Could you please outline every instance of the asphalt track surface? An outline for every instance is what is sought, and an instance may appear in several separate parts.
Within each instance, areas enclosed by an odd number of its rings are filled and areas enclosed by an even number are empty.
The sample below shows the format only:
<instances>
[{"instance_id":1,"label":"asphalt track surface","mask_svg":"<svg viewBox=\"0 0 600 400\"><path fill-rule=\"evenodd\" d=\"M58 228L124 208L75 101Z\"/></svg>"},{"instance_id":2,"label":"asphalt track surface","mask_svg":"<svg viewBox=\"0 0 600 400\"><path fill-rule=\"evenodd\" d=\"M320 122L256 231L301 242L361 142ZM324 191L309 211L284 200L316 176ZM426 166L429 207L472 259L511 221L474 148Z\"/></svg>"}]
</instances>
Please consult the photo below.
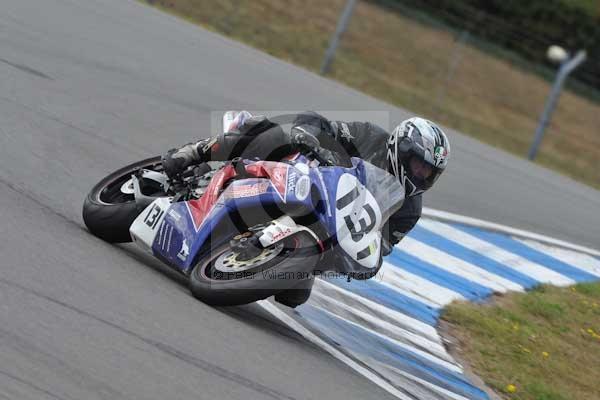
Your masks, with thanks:
<instances>
[{"instance_id":1,"label":"asphalt track surface","mask_svg":"<svg viewBox=\"0 0 600 400\"><path fill-rule=\"evenodd\" d=\"M92 185L107 173L127 163L163 152L170 147L210 134L217 110L246 108L252 110L320 110L329 115L355 115L357 119L373 118L383 125L394 124L409 114L139 3L121 0L4 0L0 5L0 276L0 399L174 399L207 398L227 399L320 398L342 399L390 398L387 393L311 345L253 305L231 309L215 309L193 300L181 278L129 246L110 246L87 233L81 219L81 204ZM598 248L600 235L600 193L451 131L454 152L451 168L425 202L427 206L511 225Z\"/></svg>"}]
</instances>

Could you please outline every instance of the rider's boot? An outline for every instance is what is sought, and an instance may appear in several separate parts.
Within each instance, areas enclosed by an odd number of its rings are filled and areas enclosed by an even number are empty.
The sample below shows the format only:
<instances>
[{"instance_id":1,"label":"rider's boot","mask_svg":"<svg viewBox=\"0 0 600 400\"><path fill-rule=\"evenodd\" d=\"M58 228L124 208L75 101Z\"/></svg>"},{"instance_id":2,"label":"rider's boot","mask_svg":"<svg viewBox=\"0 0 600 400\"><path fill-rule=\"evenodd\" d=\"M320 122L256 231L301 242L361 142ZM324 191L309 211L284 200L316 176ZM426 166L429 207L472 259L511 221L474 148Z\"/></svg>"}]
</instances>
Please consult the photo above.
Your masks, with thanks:
<instances>
[{"instance_id":1,"label":"rider's boot","mask_svg":"<svg viewBox=\"0 0 600 400\"><path fill-rule=\"evenodd\" d=\"M298 285L291 289L286 290L275 295L275 300L280 303L289 307L294 308L304 303L309 299L312 289L314 282L314 276L301 281Z\"/></svg>"}]
</instances>

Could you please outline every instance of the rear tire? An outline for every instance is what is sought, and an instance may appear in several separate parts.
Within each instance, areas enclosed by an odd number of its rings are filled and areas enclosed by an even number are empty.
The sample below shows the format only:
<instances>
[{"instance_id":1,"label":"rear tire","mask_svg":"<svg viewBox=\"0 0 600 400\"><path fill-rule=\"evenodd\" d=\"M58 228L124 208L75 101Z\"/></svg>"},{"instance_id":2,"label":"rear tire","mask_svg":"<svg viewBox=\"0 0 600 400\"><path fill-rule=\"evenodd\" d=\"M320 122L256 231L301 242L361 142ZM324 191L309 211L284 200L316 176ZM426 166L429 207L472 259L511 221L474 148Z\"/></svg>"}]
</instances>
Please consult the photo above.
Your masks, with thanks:
<instances>
[{"instance_id":1,"label":"rear tire","mask_svg":"<svg viewBox=\"0 0 600 400\"><path fill-rule=\"evenodd\" d=\"M90 232L101 239L111 243L120 243L131 242L129 231L130 226L137 217L141 211L137 207L132 195L128 198L123 195L122 202L111 203L102 199L110 185L118 185L119 182L128 177L137 169L145 168L154 169L161 164L161 157L157 156L133 163L114 172L102 179L99 183L95 185L87 196L84 202L82 214L85 223Z\"/></svg>"},{"instance_id":2,"label":"rear tire","mask_svg":"<svg viewBox=\"0 0 600 400\"><path fill-rule=\"evenodd\" d=\"M254 270L241 273L232 272L228 275L216 270L215 265L221 257L232 252L229 243L218 248L198 263L191 273L190 278L190 288L194 297L209 305L222 306L231 306L252 303L297 287L307 280L313 279L312 274L319 257L319 252L315 240L304 231L284 239L284 250L267 263Z\"/></svg>"}]
</instances>

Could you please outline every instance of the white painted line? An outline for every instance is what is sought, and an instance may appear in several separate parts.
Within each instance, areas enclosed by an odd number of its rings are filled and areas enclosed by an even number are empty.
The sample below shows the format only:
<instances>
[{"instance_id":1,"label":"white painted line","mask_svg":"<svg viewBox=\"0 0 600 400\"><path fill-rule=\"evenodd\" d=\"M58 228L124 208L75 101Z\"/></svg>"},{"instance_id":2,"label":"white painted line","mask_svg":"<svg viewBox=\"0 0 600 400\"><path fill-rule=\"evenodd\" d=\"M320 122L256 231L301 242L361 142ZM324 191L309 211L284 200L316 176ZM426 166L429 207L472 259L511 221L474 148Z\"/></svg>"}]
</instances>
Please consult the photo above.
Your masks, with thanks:
<instances>
[{"instance_id":1,"label":"white painted line","mask_svg":"<svg viewBox=\"0 0 600 400\"><path fill-rule=\"evenodd\" d=\"M409 375L408 378L403 375L398 373L395 369L386 364L367 357L362 357L358 360L372 367L383 377L391 382L394 382L395 385L404 389L413 399L418 400L424 399L431 400L449 400L449 398L445 396L441 396L437 393L429 388L419 384Z\"/></svg>"},{"instance_id":2,"label":"white painted line","mask_svg":"<svg viewBox=\"0 0 600 400\"><path fill-rule=\"evenodd\" d=\"M419 222L423 228L439 234L491 259L532 278L540 282L554 284L560 286L565 286L575 284L573 280L545 267L530 261L513 253L511 253L492 244L453 227L447 224L432 220L423 220Z\"/></svg>"},{"instance_id":3,"label":"white painted line","mask_svg":"<svg viewBox=\"0 0 600 400\"><path fill-rule=\"evenodd\" d=\"M359 324L351 320L335 314L318 305L314 305L314 307L319 309L323 312L332 316L333 319L334 315L343 320L347 323L365 330L371 334L389 341L400 347L425 359L441 367L456 373L462 373L462 368L454 363L452 363L437 357L431 353L420 350L415 347L406 345L406 344L378 332L374 330Z\"/></svg>"},{"instance_id":4,"label":"white painted line","mask_svg":"<svg viewBox=\"0 0 600 400\"><path fill-rule=\"evenodd\" d=\"M292 329L301 335L306 339L323 349L337 359L345 364L389 393L399 399L406 400L413 400L397 389L388 382L377 375L372 371L361 365L311 332L285 313L276 306L265 300L257 302L266 310L278 318Z\"/></svg>"},{"instance_id":5,"label":"white painted line","mask_svg":"<svg viewBox=\"0 0 600 400\"><path fill-rule=\"evenodd\" d=\"M432 218L440 219L446 221L460 223L485 229L497 231L527 239L539 241L544 243L561 247L589 254L595 256L600 256L600 251L587 247L571 243L544 235L539 234L524 230L514 228L504 225L443 211L424 207L422 213L425 216Z\"/></svg>"},{"instance_id":6,"label":"white painted line","mask_svg":"<svg viewBox=\"0 0 600 400\"><path fill-rule=\"evenodd\" d=\"M480 285L487 287L497 292L503 293L509 290L516 291L525 291L521 285L492 273L442 251L414 239L407 235L396 247L422 260L439 268L455 274ZM452 236L447 238L452 240Z\"/></svg>"},{"instance_id":7,"label":"white painted line","mask_svg":"<svg viewBox=\"0 0 600 400\"><path fill-rule=\"evenodd\" d=\"M429 307L434 308L440 308L440 303L435 302L428 298L423 296L422 293L417 292L409 290L407 290L398 282L390 282L390 278L384 275L383 279L377 280L381 285L410 299L420 302Z\"/></svg>"},{"instance_id":8,"label":"white painted line","mask_svg":"<svg viewBox=\"0 0 600 400\"><path fill-rule=\"evenodd\" d=\"M321 279L316 279L313 290L317 289L323 292L335 292L337 296L333 295L329 297L340 297L348 301L354 302L366 309L374 315L384 319L392 320L406 329L419 335L425 337L434 342L442 343L440 336L433 326L397 311L393 310L373 301L341 288L326 281Z\"/></svg>"},{"instance_id":9,"label":"white painted line","mask_svg":"<svg viewBox=\"0 0 600 400\"><path fill-rule=\"evenodd\" d=\"M376 370L384 377L393 382L402 382L402 387L405 387L407 391L417 399L438 400L447 400L451 399L456 400L469 400L469 399L416 377L406 372L375 360L369 361L362 360L370 365L375 366Z\"/></svg>"},{"instance_id":10,"label":"white painted line","mask_svg":"<svg viewBox=\"0 0 600 400\"><path fill-rule=\"evenodd\" d=\"M438 393L444 397L442 398L449 398L455 400L469 400L468 398L433 384L429 382L417 377L407 373L407 372L398 369L391 366L380 363L377 363L382 366L386 369L394 373L405 377L418 384L422 386L430 389Z\"/></svg>"},{"instance_id":11,"label":"white painted line","mask_svg":"<svg viewBox=\"0 0 600 400\"><path fill-rule=\"evenodd\" d=\"M575 268L577 268L594 275L600 277L600 260L596 259L589 255L550 246L530 240L524 239L515 239L532 248L557 259Z\"/></svg>"},{"instance_id":12,"label":"white painted line","mask_svg":"<svg viewBox=\"0 0 600 400\"><path fill-rule=\"evenodd\" d=\"M376 280L380 277L382 281L392 286L402 288L430 301L435 304L437 308L441 308L456 300L465 300L465 297L458 293L442 286L436 284L419 276L413 274L405 270L400 266L394 266L390 263L384 261L380 270L377 275Z\"/></svg>"},{"instance_id":13,"label":"white painted line","mask_svg":"<svg viewBox=\"0 0 600 400\"><path fill-rule=\"evenodd\" d=\"M377 317L369 313L352 307L319 291L313 291L312 295L307 303L320 308L325 308L331 313L336 315L344 320L351 321L366 329L373 330L368 326L377 328L377 331L385 337L407 344L411 348L427 352L434 355L438 358L454 363L454 361L442 345L427 338L409 331L397 325Z\"/></svg>"}]
</instances>

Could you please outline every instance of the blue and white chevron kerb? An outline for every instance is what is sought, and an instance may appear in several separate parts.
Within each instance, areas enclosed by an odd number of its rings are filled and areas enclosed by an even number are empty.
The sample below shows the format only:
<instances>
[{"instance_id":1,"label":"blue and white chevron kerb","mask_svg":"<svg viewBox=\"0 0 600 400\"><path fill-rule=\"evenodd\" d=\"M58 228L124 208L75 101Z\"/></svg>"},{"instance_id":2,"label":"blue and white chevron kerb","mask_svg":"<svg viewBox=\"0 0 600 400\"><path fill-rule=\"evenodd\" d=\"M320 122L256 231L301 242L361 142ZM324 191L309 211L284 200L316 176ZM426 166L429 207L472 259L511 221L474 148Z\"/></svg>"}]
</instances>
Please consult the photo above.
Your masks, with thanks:
<instances>
[{"instance_id":1,"label":"blue and white chevron kerb","mask_svg":"<svg viewBox=\"0 0 600 400\"><path fill-rule=\"evenodd\" d=\"M386 259L378 276L370 280L348 282L344 279L316 280L312 296L307 303L297 308L291 317L279 311L271 304L261 303L298 332L399 398L406 399L488 399L487 395L468 381L461 366L448 354L435 327L442 308L454 300L481 300L495 293L526 290L542 283L564 286L580 282L600 280L600 260L590 255L545 244L539 241L521 239L474 227L422 218L416 227L402 241Z\"/></svg>"}]
</instances>

